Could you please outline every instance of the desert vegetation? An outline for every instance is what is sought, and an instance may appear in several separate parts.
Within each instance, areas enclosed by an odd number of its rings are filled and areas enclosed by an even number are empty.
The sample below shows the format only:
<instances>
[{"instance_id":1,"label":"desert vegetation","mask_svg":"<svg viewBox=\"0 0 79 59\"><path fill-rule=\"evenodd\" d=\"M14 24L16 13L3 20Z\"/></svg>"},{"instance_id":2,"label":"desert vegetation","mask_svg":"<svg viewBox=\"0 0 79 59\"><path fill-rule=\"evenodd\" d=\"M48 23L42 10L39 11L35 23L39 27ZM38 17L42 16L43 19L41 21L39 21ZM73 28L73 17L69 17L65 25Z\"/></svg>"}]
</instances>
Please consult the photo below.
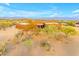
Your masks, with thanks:
<instances>
[{"instance_id":1,"label":"desert vegetation","mask_svg":"<svg viewBox=\"0 0 79 59\"><path fill-rule=\"evenodd\" d=\"M75 25L77 21L73 21L73 20L68 21L66 20L67 21L62 20L64 21L60 20L38 20L24 19L9 20L9 19L7 20L0 20L0 31L4 32L5 33L9 33L11 35L13 35L9 37L11 38L7 38L7 35L4 39L0 38L0 55L27 55L25 56L30 55L67 55L69 53L71 56L71 52L67 52L71 50L67 47L67 46L71 44L72 49L73 47L72 42L76 39L74 38L79 38L78 36L79 34L79 30L77 28L79 27L75 27ZM21 23L29 23L29 25L19 25ZM50 24L46 24L46 22L50 22L48 23L52 22L52 24L48 25ZM20 26L16 27L17 23L18 25ZM2 36L5 37L5 34ZM13 29L12 31L11 29L12 29ZM10 33L10 29L11 31ZM10 35L6 34L8 35L8 36ZM40 25L41 24L43 25ZM43 26L44 25L46 26ZM16 34L13 34L14 33Z\"/></svg>"}]
</instances>

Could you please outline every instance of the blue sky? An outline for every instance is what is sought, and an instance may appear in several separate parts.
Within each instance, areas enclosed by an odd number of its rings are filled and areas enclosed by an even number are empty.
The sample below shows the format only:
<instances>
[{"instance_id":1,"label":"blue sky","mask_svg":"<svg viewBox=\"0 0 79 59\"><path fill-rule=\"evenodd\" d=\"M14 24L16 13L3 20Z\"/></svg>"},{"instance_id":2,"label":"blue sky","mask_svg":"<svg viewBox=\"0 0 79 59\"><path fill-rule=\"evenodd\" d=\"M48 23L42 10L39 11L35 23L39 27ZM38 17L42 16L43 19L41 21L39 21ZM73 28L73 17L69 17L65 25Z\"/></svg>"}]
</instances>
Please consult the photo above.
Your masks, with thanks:
<instances>
[{"instance_id":1,"label":"blue sky","mask_svg":"<svg viewBox=\"0 0 79 59\"><path fill-rule=\"evenodd\" d=\"M0 3L0 17L22 17L31 18L29 17L34 18L47 17L79 17L79 4L77 3L34 3L36 4L32 3Z\"/></svg>"}]
</instances>

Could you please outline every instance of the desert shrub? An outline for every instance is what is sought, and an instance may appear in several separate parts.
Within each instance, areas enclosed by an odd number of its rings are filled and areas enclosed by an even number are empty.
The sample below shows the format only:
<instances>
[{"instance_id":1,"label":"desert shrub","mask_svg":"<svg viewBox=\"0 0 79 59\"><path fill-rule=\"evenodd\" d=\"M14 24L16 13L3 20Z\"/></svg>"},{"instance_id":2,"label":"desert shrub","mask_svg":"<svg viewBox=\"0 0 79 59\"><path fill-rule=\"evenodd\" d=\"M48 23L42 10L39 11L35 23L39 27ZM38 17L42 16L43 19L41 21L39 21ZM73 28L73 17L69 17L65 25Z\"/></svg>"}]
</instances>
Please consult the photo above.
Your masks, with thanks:
<instances>
[{"instance_id":1,"label":"desert shrub","mask_svg":"<svg viewBox=\"0 0 79 59\"><path fill-rule=\"evenodd\" d=\"M18 38L20 37L20 38L24 35L22 31L19 32L15 35L17 39Z\"/></svg>"},{"instance_id":2,"label":"desert shrub","mask_svg":"<svg viewBox=\"0 0 79 59\"><path fill-rule=\"evenodd\" d=\"M14 44L20 43L23 39L24 33L21 31L16 34L15 35L15 36L12 41L13 45Z\"/></svg>"},{"instance_id":3,"label":"desert shrub","mask_svg":"<svg viewBox=\"0 0 79 59\"><path fill-rule=\"evenodd\" d=\"M13 40L14 45L15 44L23 42L25 42L28 41L26 42L30 41L31 38L32 40L32 36L34 33L28 31L24 32L26 31L19 31L15 36Z\"/></svg>"},{"instance_id":4,"label":"desert shrub","mask_svg":"<svg viewBox=\"0 0 79 59\"><path fill-rule=\"evenodd\" d=\"M55 32L53 35L55 39L60 41L66 39L66 37L65 33L61 32Z\"/></svg>"},{"instance_id":5,"label":"desert shrub","mask_svg":"<svg viewBox=\"0 0 79 59\"><path fill-rule=\"evenodd\" d=\"M6 47L7 43L3 41L1 41L0 44L0 55L2 55L6 53L7 49Z\"/></svg>"},{"instance_id":6,"label":"desert shrub","mask_svg":"<svg viewBox=\"0 0 79 59\"><path fill-rule=\"evenodd\" d=\"M9 21L4 21L0 22L0 29L3 29L4 30L8 27L10 27L14 25L14 23Z\"/></svg>"},{"instance_id":7,"label":"desert shrub","mask_svg":"<svg viewBox=\"0 0 79 59\"><path fill-rule=\"evenodd\" d=\"M75 35L76 33L76 31L74 27L70 26L64 26L62 30L61 31L67 35Z\"/></svg>"},{"instance_id":8,"label":"desert shrub","mask_svg":"<svg viewBox=\"0 0 79 59\"><path fill-rule=\"evenodd\" d=\"M55 37L54 38L58 40L67 39L67 37L69 37L71 35L75 35L76 33L76 31L74 27L70 26L63 26L60 30L58 26L51 25L53 26L47 26L43 29L41 30L44 32L48 34L52 34L50 35Z\"/></svg>"},{"instance_id":9,"label":"desert shrub","mask_svg":"<svg viewBox=\"0 0 79 59\"><path fill-rule=\"evenodd\" d=\"M42 41L41 43L41 47L42 47L48 51L49 51L51 47L49 43L46 41Z\"/></svg>"},{"instance_id":10,"label":"desert shrub","mask_svg":"<svg viewBox=\"0 0 79 59\"><path fill-rule=\"evenodd\" d=\"M66 22L67 24L67 25L71 26L75 26L75 23L77 22L71 20Z\"/></svg>"},{"instance_id":11,"label":"desert shrub","mask_svg":"<svg viewBox=\"0 0 79 59\"><path fill-rule=\"evenodd\" d=\"M26 46L32 46L33 43L31 39L25 39L27 40L23 41L23 44Z\"/></svg>"},{"instance_id":12,"label":"desert shrub","mask_svg":"<svg viewBox=\"0 0 79 59\"><path fill-rule=\"evenodd\" d=\"M51 34L51 33L59 31L57 26L50 25L48 26L47 26L44 28L40 30L47 33L47 34Z\"/></svg>"}]
</instances>

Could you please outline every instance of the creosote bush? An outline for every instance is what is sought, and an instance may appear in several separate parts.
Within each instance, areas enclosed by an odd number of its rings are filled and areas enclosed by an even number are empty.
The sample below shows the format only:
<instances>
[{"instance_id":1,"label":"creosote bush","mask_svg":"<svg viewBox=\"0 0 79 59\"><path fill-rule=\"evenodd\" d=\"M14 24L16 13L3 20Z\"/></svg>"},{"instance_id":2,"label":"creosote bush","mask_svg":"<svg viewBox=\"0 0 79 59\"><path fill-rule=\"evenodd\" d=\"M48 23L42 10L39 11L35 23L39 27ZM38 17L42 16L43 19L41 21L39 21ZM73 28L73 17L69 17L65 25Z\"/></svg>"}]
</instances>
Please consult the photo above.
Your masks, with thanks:
<instances>
[{"instance_id":1,"label":"creosote bush","mask_svg":"<svg viewBox=\"0 0 79 59\"><path fill-rule=\"evenodd\" d=\"M23 38L24 34L21 30L20 32L17 33L12 41L13 44L16 44L22 41L24 37Z\"/></svg>"},{"instance_id":2,"label":"creosote bush","mask_svg":"<svg viewBox=\"0 0 79 59\"><path fill-rule=\"evenodd\" d=\"M41 29L41 31L48 34L53 34L51 33L55 32L59 31L57 26L49 25L48 27L48 24L45 28Z\"/></svg>"},{"instance_id":3,"label":"creosote bush","mask_svg":"<svg viewBox=\"0 0 79 59\"><path fill-rule=\"evenodd\" d=\"M1 21L0 24L0 29L6 30L5 29L14 25L14 22L12 22L8 20L7 21L5 20L6 21Z\"/></svg>"},{"instance_id":4,"label":"creosote bush","mask_svg":"<svg viewBox=\"0 0 79 59\"><path fill-rule=\"evenodd\" d=\"M6 53L7 49L6 47L7 43L3 41L0 41L0 55L2 55Z\"/></svg>"},{"instance_id":5,"label":"creosote bush","mask_svg":"<svg viewBox=\"0 0 79 59\"><path fill-rule=\"evenodd\" d=\"M76 22L72 20L68 20L70 21L66 21L66 24L69 26L75 26L75 24Z\"/></svg>"},{"instance_id":6,"label":"creosote bush","mask_svg":"<svg viewBox=\"0 0 79 59\"><path fill-rule=\"evenodd\" d=\"M43 41L39 44L41 44L41 48L42 47L48 51L49 51L51 47L49 43L47 41Z\"/></svg>"},{"instance_id":7,"label":"creosote bush","mask_svg":"<svg viewBox=\"0 0 79 59\"><path fill-rule=\"evenodd\" d=\"M31 39L25 39L27 40L23 41L23 44L26 46L32 46L33 43Z\"/></svg>"},{"instance_id":8,"label":"creosote bush","mask_svg":"<svg viewBox=\"0 0 79 59\"><path fill-rule=\"evenodd\" d=\"M57 40L61 41L65 39L66 39L66 37L65 33L61 32L55 32L54 34L54 38Z\"/></svg>"},{"instance_id":9,"label":"creosote bush","mask_svg":"<svg viewBox=\"0 0 79 59\"><path fill-rule=\"evenodd\" d=\"M64 26L62 30L61 31L67 35L75 35L76 33L76 31L74 27L70 26Z\"/></svg>"}]
</instances>

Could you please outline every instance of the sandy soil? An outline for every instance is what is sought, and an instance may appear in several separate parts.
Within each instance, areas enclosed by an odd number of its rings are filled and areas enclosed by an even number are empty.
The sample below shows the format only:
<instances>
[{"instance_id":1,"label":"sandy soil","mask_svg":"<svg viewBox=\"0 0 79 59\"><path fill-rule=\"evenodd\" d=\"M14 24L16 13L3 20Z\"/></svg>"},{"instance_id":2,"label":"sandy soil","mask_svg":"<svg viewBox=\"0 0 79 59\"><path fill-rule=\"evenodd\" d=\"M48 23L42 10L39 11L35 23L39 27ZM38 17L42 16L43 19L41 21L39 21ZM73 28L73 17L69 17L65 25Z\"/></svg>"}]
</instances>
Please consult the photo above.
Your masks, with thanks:
<instances>
[{"instance_id":1,"label":"sandy soil","mask_svg":"<svg viewBox=\"0 0 79 59\"><path fill-rule=\"evenodd\" d=\"M31 47L26 47L21 44L13 45L11 47L13 46L13 48L9 50L9 52L5 55L10 55L8 56L12 55L16 55L14 56L19 55L23 56L26 55L40 55L38 56L43 55L60 55L58 56L63 55L68 55L66 56L72 55L70 56L75 55L75 56L79 55L79 36L75 36L70 39L66 41L68 42L63 41L61 42L59 42L55 41L57 40L51 41L49 42L53 44L51 44L52 46L52 47L50 51L48 52L47 52L42 48L37 46L37 42L36 39L33 45L35 46L33 46L30 48ZM5 30L0 30L0 40L11 40L18 31L14 26L10 28L8 28L4 31Z\"/></svg>"},{"instance_id":2,"label":"sandy soil","mask_svg":"<svg viewBox=\"0 0 79 59\"><path fill-rule=\"evenodd\" d=\"M19 30L18 30L13 26L4 30L0 30L0 40L9 40L10 39L11 40L14 36Z\"/></svg>"}]
</instances>

